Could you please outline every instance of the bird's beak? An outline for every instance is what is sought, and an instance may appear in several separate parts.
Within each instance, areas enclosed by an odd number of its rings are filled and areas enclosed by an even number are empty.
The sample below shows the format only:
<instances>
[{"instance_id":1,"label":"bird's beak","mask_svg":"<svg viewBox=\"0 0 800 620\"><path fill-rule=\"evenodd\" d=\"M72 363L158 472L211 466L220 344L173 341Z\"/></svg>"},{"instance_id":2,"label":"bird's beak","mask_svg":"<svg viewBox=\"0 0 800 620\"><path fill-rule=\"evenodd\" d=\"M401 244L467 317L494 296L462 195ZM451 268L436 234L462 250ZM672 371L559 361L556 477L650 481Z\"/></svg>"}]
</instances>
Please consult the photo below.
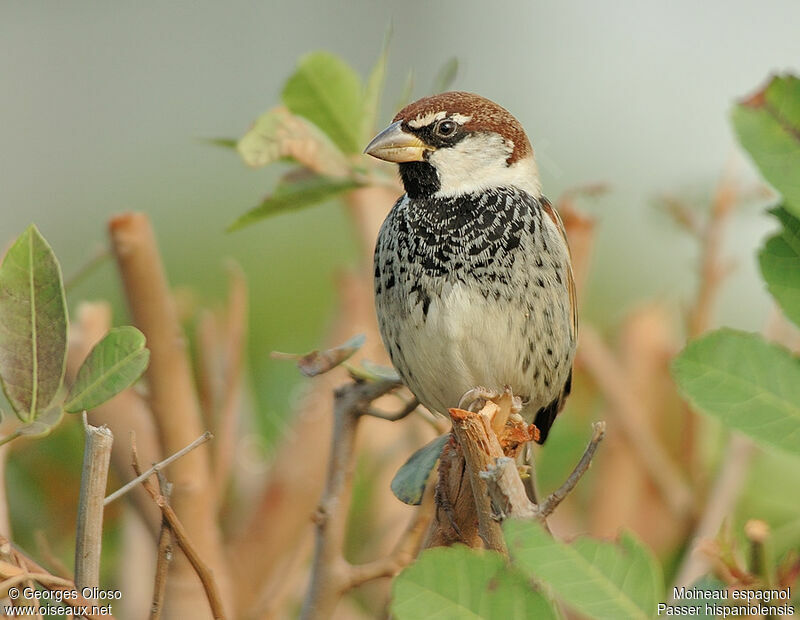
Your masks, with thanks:
<instances>
[{"instance_id":1,"label":"bird's beak","mask_svg":"<svg viewBox=\"0 0 800 620\"><path fill-rule=\"evenodd\" d=\"M398 163L420 161L424 161L424 154L426 150L434 150L416 136L403 130L401 120L393 123L377 135L365 148L364 153L383 160Z\"/></svg>"}]
</instances>

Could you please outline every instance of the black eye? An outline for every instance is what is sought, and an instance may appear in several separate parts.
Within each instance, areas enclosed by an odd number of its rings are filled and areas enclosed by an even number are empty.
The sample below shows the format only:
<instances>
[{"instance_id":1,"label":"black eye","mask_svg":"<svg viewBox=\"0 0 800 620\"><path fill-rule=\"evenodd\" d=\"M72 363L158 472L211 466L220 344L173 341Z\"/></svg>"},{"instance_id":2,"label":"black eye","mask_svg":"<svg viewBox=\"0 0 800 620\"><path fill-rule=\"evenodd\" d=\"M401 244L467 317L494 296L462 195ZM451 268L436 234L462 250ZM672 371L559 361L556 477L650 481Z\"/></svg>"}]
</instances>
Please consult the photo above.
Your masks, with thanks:
<instances>
[{"instance_id":1,"label":"black eye","mask_svg":"<svg viewBox=\"0 0 800 620\"><path fill-rule=\"evenodd\" d=\"M458 127L457 123L448 119L444 119L437 122L434 128L434 132L437 136L442 138L446 138L450 137L454 135Z\"/></svg>"}]
</instances>

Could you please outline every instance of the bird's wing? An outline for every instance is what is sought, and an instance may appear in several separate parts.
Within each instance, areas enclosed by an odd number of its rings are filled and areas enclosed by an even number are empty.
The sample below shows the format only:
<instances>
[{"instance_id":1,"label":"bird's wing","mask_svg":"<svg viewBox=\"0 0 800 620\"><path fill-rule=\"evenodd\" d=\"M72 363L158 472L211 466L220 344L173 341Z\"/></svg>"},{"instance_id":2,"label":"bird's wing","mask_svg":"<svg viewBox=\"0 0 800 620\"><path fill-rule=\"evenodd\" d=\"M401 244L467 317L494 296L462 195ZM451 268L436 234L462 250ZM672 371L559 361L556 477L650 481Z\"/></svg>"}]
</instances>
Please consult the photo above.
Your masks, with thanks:
<instances>
[{"instance_id":1,"label":"bird's wing","mask_svg":"<svg viewBox=\"0 0 800 620\"><path fill-rule=\"evenodd\" d=\"M542 206L544 211L555 225L559 233L563 238L569 257L567 273L567 283L572 321L571 322L571 335L574 341L577 339L578 320L577 305L577 300L574 276L571 261L571 253L564 225L557 211L547 199L542 196Z\"/></svg>"}]
</instances>

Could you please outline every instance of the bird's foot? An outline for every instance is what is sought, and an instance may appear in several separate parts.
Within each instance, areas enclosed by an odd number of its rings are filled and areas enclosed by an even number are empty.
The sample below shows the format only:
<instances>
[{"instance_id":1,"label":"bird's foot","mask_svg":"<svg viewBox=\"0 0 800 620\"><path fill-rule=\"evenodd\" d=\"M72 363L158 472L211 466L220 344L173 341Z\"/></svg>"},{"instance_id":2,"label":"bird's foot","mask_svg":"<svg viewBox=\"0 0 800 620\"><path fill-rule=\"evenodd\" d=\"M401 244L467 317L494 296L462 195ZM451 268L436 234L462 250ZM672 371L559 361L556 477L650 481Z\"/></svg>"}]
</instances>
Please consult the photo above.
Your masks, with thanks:
<instances>
[{"instance_id":1,"label":"bird's foot","mask_svg":"<svg viewBox=\"0 0 800 620\"><path fill-rule=\"evenodd\" d=\"M493 401L501 396L497 392L481 386L477 386L469 390L463 394L459 402L458 408L471 411L480 410L485 405L487 401Z\"/></svg>"}]
</instances>

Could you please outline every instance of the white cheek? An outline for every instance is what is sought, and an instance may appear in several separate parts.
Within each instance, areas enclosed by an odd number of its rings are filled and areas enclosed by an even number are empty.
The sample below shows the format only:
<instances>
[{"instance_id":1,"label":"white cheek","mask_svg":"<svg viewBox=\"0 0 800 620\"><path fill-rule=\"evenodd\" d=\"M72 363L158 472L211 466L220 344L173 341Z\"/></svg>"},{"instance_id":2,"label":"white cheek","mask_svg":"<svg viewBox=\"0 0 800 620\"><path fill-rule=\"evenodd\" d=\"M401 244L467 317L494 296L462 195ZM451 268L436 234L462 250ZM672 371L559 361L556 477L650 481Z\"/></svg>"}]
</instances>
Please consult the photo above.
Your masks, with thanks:
<instances>
[{"instance_id":1,"label":"white cheek","mask_svg":"<svg viewBox=\"0 0 800 620\"><path fill-rule=\"evenodd\" d=\"M441 186L436 196L450 196L479 191L494 187L505 186L514 186L536 196L541 195L541 187L535 162L531 155L508 166L506 161L511 152L511 147L497 134L480 134L464 139L453 147L440 149L431 154L429 161L438 171Z\"/></svg>"}]
</instances>

